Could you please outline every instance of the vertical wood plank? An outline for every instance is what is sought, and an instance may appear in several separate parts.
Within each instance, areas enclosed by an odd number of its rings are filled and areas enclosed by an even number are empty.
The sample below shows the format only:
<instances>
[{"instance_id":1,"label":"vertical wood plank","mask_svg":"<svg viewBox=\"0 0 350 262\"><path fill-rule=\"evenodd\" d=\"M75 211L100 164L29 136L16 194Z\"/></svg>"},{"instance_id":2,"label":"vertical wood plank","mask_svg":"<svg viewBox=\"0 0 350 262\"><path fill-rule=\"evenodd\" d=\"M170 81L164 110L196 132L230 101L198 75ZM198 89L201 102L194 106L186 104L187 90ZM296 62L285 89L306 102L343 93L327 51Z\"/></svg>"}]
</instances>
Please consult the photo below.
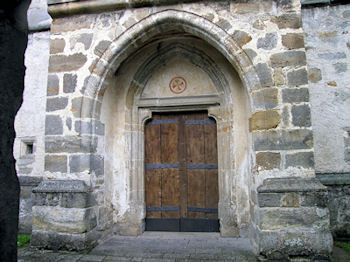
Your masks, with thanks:
<instances>
[{"instance_id":1,"label":"vertical wood plank","mask_svg":"<svg viewBox=\"0 0 350 262\"><path fill-rule=\"evenodd\" d=\"M217 129L216 124L210 124L204 126L205 156L205 164L217 164ZM206 205L205 203L206 208L218 208L218 172L217 168L212 170L205 170L206 182ZM206 216L208 218L217 218L219 214L215 213L207 213Z\"/></svg>"},{"instance_id":2,"label":"vertical wood plank","mask_svg":"<svg viewBox=\"0 0 350 262\"><path fill-rule=\"evenodd\" d=\"M178 131L179 123L166 123L161 125L161 163L165 164L172 163L179 163L178 154ZM163 168L162 171L162 206L180 206L180 187L179 168ZM162 214L162 218L180 218L180 211L163 211ZM180 115L169 114L164 115L160 115L162 120L173 119L178 119Z\"/></svg>"},{"instance_id":3,"label":"vertical wood plank","mask_svg":"<svg viewBox=\"0 0 350 262\"><path fill-rule=\"evenodd\" d=\"M193 125L185 125L186 149L186 154L187 164L204 164L205 159L204 136L204 132L203 125L197 124ZM187 203L189 207L205 207L205 174L204 170L196 169L187 169L188 187L188 203ZM194 113L186 115L186 120L201 120L205 117L203 113ZM188 218L205 218L205 214L201 212L196 212L188 211Z\"/></svg>"},{"instance_id":4,"label":"vertical wood plank","mask_svg":"<svg viewBox=\"0 0 350 262\"><path fill-rule=\"evenodd\" d=\"M187 177L186 166L187 162L186 157L185 133L185 115L181 114L179 118L179 134L178 139L179 149L178 156L180 163L179 173L180 177L180 205L181 209L180 214L181 218L186 218L187 216L187 200L188 202L187 189L188 185L187 184Z\"/></svg>"},{"instance_id":5,"label":"vertical wood plank","mask_svg":"<svg viewBox=\"0 0 350 262\"><path fill-rule=\"evenodd\" d=\"M161 158L160 145L160 125L147 125L146 123L145 130L145 164L153 164L160 163ZM161 206L161 174L160 170L154 169L149 170L145 169L145 189L146 207L153 206ZM147 218L161 218L161 212L147 212L146 215ZM155 120L159 119L159 116L156 115L152 118Z\"/></svg>"}]
</instances>

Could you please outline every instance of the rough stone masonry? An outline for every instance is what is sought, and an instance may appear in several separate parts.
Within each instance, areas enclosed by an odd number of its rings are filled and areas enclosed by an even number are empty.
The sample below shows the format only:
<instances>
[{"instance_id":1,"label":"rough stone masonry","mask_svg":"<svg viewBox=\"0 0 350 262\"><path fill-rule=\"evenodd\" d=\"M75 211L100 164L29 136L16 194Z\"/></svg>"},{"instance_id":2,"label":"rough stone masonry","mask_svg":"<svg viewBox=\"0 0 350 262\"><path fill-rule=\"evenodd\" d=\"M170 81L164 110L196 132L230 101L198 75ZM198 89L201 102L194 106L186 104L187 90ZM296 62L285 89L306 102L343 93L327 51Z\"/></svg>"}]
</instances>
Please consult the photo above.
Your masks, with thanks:
<instances>
[{"instance_id":1,"label":"rough stone masonry","mask_svg":"<svg viewBox=\"0 0 350 262\"><path fill-rule=\"evenodd\" d=\"M27 69L24 102L16 120L17 137L14 148L18 175L28 178L22 186L33 187L33 195L21 204L27 218L32 216L32 245L51 249L59 243L62 249L84 249L96 245L97 241L111 233L123 235L138 235L144 232L146 211L144 166L144 126L153 113L205 110L216 121L217 127L219 208L220 234L226 237L249 237L257 254L268 259L328 259L332 246L331 228L334 237L346 237L348 230L346 207L349 166L349 118L348 74L349 40L349 5L334 1L257 1L133 1L48 1L49 6L43 1L33 1L29 14L40 14L40 20L30 36L31 41L26 53ZM186 80L188 89L178 95L169 91L169 83L176 75ZM345 199L340 209L335 204L334 199ZM37 103L38 109L33 113L32 103ZM33 182L43 179L37 188ZM42 63L33 62L40 55ZM46 9L53 19L51 26ZM319 181L330 187L329 191ZM71 216L76 211L80 216Z\"/></svg>"}]
</instances>

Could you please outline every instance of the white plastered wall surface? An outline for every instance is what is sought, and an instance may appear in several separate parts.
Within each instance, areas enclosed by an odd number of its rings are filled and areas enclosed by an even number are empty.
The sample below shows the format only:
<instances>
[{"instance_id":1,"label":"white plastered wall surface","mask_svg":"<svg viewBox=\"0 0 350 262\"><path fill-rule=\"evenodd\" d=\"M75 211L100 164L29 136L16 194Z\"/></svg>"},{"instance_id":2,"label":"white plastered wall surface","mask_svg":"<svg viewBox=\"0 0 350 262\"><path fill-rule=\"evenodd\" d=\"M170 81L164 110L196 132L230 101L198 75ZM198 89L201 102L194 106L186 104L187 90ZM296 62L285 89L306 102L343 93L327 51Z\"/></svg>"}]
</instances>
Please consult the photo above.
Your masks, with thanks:
<instances>
[{"instance_id":1,"label":"white plastered wall surface","mask_svg":"<svg viewBox=\"0 0 350 262\"><path fill-rule=\"evenodd\" d=\"M25 54L25 64L26 68L25 79L25 86L23 96L23 103L17 114L15 121L16 138L14 145L14 156L16 160L16 169L18 175L42 176L44 172L44 161L45 151L44 146L45 124L46 98L47 75L48 69L50 42L50 28L52 20L47 11L47 4L46 0L32 0L31 4L28 10L27 15L28 27L29 31L27 48Z\"/></svg>"},{"instance_id":2,"label":"white plastered wall surface","mask_svg":"<svg viewBox=\"0 0 350 262\"><path fill-rule=\"evenodd\" d=\"M350 76L349 72L350 66L349 60L350 52L349 33L350 27L349 23L350 19L350 4L325 7L305 8L302 12L303 27L305 32L305 43L309 76L310 97L311 101L312 125L314 133L315 161L315 169L316 173L343 173L350 172L349 144L350 138Z\"/></svg>"}]
</instances>

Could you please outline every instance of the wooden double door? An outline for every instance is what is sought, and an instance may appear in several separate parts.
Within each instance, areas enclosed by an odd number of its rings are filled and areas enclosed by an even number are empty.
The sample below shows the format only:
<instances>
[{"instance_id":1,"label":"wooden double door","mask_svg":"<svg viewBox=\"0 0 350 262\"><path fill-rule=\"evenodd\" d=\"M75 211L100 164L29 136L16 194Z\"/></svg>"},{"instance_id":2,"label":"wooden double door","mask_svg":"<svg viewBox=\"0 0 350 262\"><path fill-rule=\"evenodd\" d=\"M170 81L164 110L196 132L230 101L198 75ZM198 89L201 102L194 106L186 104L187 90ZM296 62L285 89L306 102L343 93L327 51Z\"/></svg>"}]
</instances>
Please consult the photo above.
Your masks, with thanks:
<instances>
[{"instance_id":1,"label":"wooden double door","mask_svg":"<svg viewBox=\"0 0 350 262\"><path fill-rule=\"evenodd\" d=\"M182 113L153 114L153 118L145 125L145 173L146 209L146 230L151 231L207 232L219 232L218 209L218 176L217 153L217 130L215 120L209 118L207 112L188 112Z\"/></svg>"}]
</instances>

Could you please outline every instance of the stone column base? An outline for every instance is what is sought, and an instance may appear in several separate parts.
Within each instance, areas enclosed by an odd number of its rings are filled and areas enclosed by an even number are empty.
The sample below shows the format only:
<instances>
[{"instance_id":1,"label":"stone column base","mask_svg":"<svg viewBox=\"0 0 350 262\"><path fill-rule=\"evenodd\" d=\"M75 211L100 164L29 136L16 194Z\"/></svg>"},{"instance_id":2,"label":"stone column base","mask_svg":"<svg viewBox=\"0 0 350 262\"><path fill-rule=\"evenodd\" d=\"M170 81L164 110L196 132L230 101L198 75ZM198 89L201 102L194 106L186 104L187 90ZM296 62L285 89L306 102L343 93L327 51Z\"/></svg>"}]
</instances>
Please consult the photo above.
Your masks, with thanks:
<instances>
[{"instance_id":1,"label":"stone column base","mask_svg":"<svg viewBox=\"0 0 350 262\"><path fill-rule=\"evenodd\" d=\"M95 208L93 204L90 188L82 181L76 180L51 180L41 182L39 186L33 190L33 226L31 242L31 246L56 250L80 250L89 249L96 245L100 234L96 232L96 228L97 222Z\"/></svg>"},{"instance_id":2,"label":"stone column base","mask_svg":"<svg viewBox=\"0 0 350 262\"><path fill-rule=\"evenodd\" d=\"M293 259L302 259L306 261L323 260L328 260L332 251L333 241L329 228L329 212L327 207L328 199L328 194L327 189L315 178L294 178L276 178L266 179L263 185L258 188L258 207L256 208L255 223L255 237L257 252L260 256L261 260L274 260L293 261Z\"/></svg>"}]
</instances>

